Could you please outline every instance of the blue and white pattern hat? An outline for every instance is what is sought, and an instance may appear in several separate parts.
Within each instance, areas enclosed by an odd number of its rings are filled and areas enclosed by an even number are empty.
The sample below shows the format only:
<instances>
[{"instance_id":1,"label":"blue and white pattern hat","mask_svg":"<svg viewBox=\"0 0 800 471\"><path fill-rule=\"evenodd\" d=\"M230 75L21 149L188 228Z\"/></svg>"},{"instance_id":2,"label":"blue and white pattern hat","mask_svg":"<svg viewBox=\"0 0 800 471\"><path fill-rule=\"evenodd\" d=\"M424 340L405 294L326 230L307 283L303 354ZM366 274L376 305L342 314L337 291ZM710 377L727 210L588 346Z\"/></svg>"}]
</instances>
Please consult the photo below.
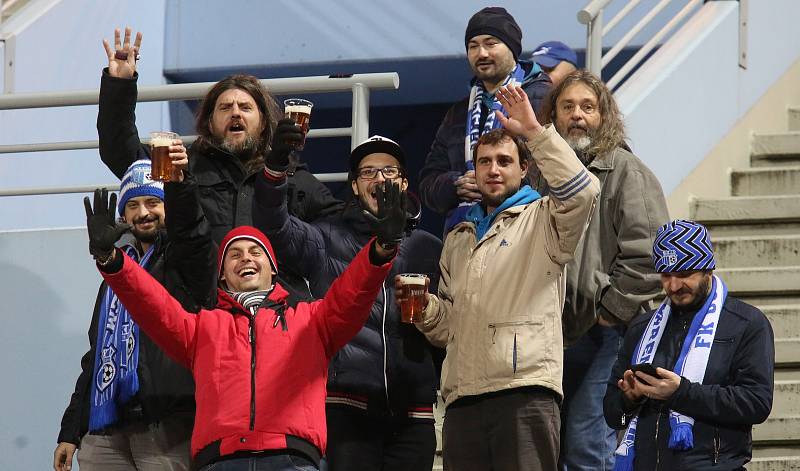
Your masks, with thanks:
<instances>
[{"instance_id":1,"label":"blue and white pattern hat","mask_svg":"<svg viewBox=\"0 0 800 471\"><path fill-rule=\"evenodd\" d=\"M668 273L695 270L712 270L716 268L713 250L708 231L703 225L692 221L678 219L661 226L657 232L653 247L653 261L656 271L660 273Z\"/></svg>"},{"instance_id":2,"label":"blue and white pattern hat","mask_svg":"<svg viewBox=\"0 0 800 471\"><path fill-rule=\"evenodd\" d=\"M163 183L151 180L151 160L141 159L136 161L128 168L123 176L119 194L118 211L121 217L124 213L126 202L132 198L143 196L154 196L164 201L164 192Z\"/></svg>"}]
</instances>

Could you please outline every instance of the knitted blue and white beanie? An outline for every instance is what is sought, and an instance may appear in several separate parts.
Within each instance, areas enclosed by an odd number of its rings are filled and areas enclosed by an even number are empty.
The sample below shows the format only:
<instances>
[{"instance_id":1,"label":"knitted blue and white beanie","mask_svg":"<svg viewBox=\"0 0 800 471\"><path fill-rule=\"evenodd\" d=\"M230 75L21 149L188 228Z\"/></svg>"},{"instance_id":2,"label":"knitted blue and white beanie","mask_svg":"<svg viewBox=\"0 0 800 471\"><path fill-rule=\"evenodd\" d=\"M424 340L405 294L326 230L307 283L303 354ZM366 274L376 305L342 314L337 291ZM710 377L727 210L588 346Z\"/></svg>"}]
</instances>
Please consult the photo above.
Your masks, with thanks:
<instances>
[{"instance_id":1,"label":"knitted blue and white beanie","mask_svg":"<svg viewBox=\"0 0 800 471\"><path fill-rule=\"evenodd\" d=\"M652 256L655 270L660 273L669 273L694 270L715 270L715 260L708 230L702 225L693 221L683 220L678 219L668 223L659 228L654 243Z\"/></svg>"},{"instance_id":2,"label":"knitted blue and white beanie","mask_svg":"<svg viewBox=\"0 0 800 471\"><path fill-rule=\"evenodd\" d=\"M141 159L136 161L128 168L123 176L119 193L118 211L120 215L123 215L125 206L129 199L142 196L154 196L164 201L164 193L163 182L151 180L151 160Z\"/></svg>"}]
</instances>

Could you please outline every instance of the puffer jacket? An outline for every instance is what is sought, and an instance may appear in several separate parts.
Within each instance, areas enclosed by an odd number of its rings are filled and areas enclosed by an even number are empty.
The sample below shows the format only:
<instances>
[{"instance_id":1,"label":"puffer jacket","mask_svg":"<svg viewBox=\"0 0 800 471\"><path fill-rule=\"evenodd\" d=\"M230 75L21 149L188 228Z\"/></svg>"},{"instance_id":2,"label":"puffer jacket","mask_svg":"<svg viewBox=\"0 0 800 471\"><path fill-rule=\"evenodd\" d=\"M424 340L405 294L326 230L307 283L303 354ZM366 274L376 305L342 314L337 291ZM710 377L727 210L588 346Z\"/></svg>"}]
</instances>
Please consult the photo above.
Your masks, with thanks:
<instances>
[{"instance_id":1,"label":"puffer jacket","mask_svg":"<svg viewBox=\"0 0 800 471\"><path fill-rule=\"evenodd\" d=\"M169 183L165 185L165 207L170 216L166 221L166 231L159 234L147 270L156 279L190 312L198 312L200 308L213 306L216 298L216 259L208 227L198 210L196 182L188 174L183 183ZM156 423L168 417L185 417L187 422L192 423L195 409L193 380L189 371L168 357L145 332L140 332L139 361L137 371L140 387L135 399L121 408L121 419L114 427L121 427L135 422ZM69 404L63 415L58 440L78 445L88 430L92 380L97 342L100 304L108 286L103 282L99 290L88 334L90 347L81 360L81 371Z\"/></svg>"},{"instance_id":2,"label":"puffer jacket","mask_svg":"<svg viewBox=\"0 0 800 471\"><path fill-rule=\"evenodd\" d=\"M424 231L415 229L404 237L393 265L373 305L367 322L354 338L334 357L329 368L329 404L353 404L353 400L366 405L367 413L380 417L390 416L432 419L431 408L436 399L437 378L430 345L412 325L401 324L399 310L394 297L394 274L410 272L427 274L434 289L438 281L438 262L441 250L441 240ZM370 225L358 207L350 205L339 215L309 224L289 215L286 209L286 183L261 176L257 179L253 213L256 226L268 236L274 247L279 264L288 265L308 279L314 297L324 296L332 283L352 262L360 246L372 236ZM426 414L415 414L420 410L426 410Z\"/></svg>"},{"instance_id":3,"label":"puffer jacket","mask_svg":"<svg viewBox=\"0 0 800 471\"><path fill-rule=\"evenodd\" d=\"M594 159L586 166L600 181L601 193L588 228L575 252L575 257L567 266L567 292L563 318L565 344L573 344L595 324L602 311L611 315L605 320L619 324L627 324L632 318L650 309L650 302L661 290L658 274L653 269L651 256L653 241L659 227L670 220L665 199L658 179L644 163L629 151L619 147L612 152ZM541 194L546 194L546 183L540 177L534 186Z\"/></svg>"},{"instance_id":4,"label":"puffer jacket","mask_svg":"<svg viewBox=\"0 0 800 471\"><path fill-rule=\"evenodd\" d=\"M699 471L740 470L752 458L752 425L765 421L769 415L773 399L774 337L770 323L760 310L728 295L723 305L702 385L683 378L678 388L668 401L647 400L643 405L628 404L617 384L631 364L632 355L653 313L641 314L629 324L620 354L610 376L604 401L604 415L609 426L616 429L624 429L634 416L638 414L635 448L634 469L645 471ZM673 370L694 314L671 315L652 361L653 366ZM693 435L694 447L686 451L674 451L668 448L670 432L669 416L670 409L694 418Z\"/></svg>"},{"instance_id":5,"label":"puffer jacket","mask_svg":"<svg viewBox=\"0 0 800 471\"><path fill-rule=\"evenodd\" d=\"M434 345L446 347L447 351L442 370L442 394L447 406L459 398L526 386L541 386L562 395L562 372L563 366L561 315L565 294L564 265L571 260L591 214L599 191L598 179L591 175L552 126L548 126L528 144L536 165L551 186L550 195L524 205L510 207L502 211L482 238L478 241L474 222L460 222L447 236L440 263L441 277L437 296L431 296L419 328Z\"/></svg>"},{"instance_id":6,"label":"puffer jacket","mask_svg":"<svg viewBox=\"0 0 800 471\"><path fill-rule=\"evenodd\" d=\"M366 246L358 254L345 272L333 283L324 300L299 303L294 307L286 305L287 293L278 283L256 313L252 314L220 289L217 308L190 314L156 281L125 255L102 275L145 332L173 358L191 370L197 383L196 392L197 411L190 449L197 468L238 451L291 450L318 461L326 446L325 385L329 360L362 326L391 264L373 265L370 260L370 247Z\"/></svg>"},{"instance_id":7,"label":"puffer jacket","mask_svg":"<svg viewBox=\"0 0 800 471\"><path fill-rule=\"evenodd\" d=\"M456 193L454 181L466 172L465 153L465 144L468 102L470 98L466 97L453 105L446 114L437 132L419 176L419 189L421 198L426 207L440 214L448 214L461 202ZM542 102L552 86L549 76L531 62L519 61L526 73L521 86L529 98L536 114L540 113Z\"/></svg>"}]
</instances>

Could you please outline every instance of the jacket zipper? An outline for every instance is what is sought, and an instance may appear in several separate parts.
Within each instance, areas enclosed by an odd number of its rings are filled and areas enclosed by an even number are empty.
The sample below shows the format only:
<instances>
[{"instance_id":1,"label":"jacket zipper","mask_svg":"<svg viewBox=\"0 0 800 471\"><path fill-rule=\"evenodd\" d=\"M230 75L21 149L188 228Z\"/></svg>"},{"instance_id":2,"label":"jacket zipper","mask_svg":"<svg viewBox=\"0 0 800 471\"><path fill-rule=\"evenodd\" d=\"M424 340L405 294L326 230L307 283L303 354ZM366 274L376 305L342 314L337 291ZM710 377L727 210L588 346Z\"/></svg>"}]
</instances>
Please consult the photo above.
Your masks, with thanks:
<instances>
[{"instance_id":1,"label":"jacket zipper","mask_svg":"<svg viewBox=\"0 0 800 471\"><path fill-rule=\"evenodd\" d=\"M659 406L657 413L657 417L655 427L655 440L654 440L656 451L656 471L659 469L660 455L660 448L658 442L659 430L659 426L661 414L662 409Z\"/></svg>"},{"instance_id":2,"label":"jacket zipper","mask_svg":"<svg viewBox=\"0 0 800 471\"><path fill-rule=\"evenodd\" d=\"M713 447L713 463L714 465L718 464L719 460L720 446L721 445L720 440L718 429L717 427L714 428Z\"/></svg>"},{"instance_id":3,"label":"jacket zipper","mask_svg":"<svg viewBox=\"0 0 800 471\"><path fill-rule=\"evenodd\" d=\"M387 345L385 329L388 299L386 292L385 279L382 283L382 290L384 299L383 306L382 327L381 332L383 343L383 367L384 385L387 408L390 416L393 415L392 409L390 405L388 385L388 345Z\"/></svg>"},{"instance_id":4,"label":"jacket zipper","mask_svg":"<svg viewBox=\"0 0 800 471\"><path fill-rule=\"evenodd\" d=\"M250 412L250 420L249 427L250 431L254 431L256 407L256 380L255 376L256 372L256 345L255 322L255 314L248 316L249 322L249 338L251 350L251 362L250 366L251 370L251 389Z\"/></svg>"}]
</instances>

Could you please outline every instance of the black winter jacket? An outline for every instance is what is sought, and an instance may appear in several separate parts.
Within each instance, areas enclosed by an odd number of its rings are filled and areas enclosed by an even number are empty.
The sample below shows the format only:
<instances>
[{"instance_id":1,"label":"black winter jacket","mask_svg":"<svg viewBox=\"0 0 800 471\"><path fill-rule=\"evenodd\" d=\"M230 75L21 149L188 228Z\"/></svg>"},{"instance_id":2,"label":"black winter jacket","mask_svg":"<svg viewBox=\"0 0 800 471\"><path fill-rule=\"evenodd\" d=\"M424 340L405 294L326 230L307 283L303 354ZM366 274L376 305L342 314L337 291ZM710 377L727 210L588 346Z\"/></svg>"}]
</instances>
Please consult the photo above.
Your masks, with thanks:
<instances>
[{"instance_id":1,"label":"black winter jacket","mask_svg":"<svg viewBox=\"0 0 800 471\"><path fill-rule=\"evenodd\" d=\"M427 207L440 214L447 214L461 203L456 193L454 181L466 172L465 149L468 97L466 97L449 108L437 132L419 176L419 190L423 202ZM533 73L533 62L519 61L526 73L522 86L529 98L537 115L541 112L543 100L553 85L549 77L545 72Z\"/></svg>"},{"instance_id":2,"label":"black winter jacket","mask_svg":"<svg viewBox=\"0 0 800 471\"><path fill-rule=\"evenodd\" d=\"M197 186L190 174L183 183L169 183L165 185L165 206L169 214L166 231L159 234L147 269L189 312L197 312L201 307L212 308L216 301L216 268L215 247L209 236L209 229L200 212L197 200ZM139 336L140 346L137 372L140 383L138 395L121 410L121 421L111 427L121 427L135 422L154 423L172 415L184 417L190 424L194 416L194 385L190 372L166 356L141 329ZM81 360L81 371L69 404L63 415L58 441L79 445L81 438L88 430L89 416L100 307L107 285L102 283L99 290L88 334L90 347Z\"/></svg>"},{"instance_id":3,"label":"black winter jacket","mask_svg":"<svg viewBox=\"0 0 800 471\"><path fill-rule=\"evenodd\" d=\"M210 226L213 240L218 243L233 228L242 225L252 225L252 208L253 184L256 171L248 172L236 157L221 149L198 141L189 148L189 171L196 177L201 193L200 202ZM121 178L129 165L139 158L149 158L149 148L141 144L135 121L135 109L138 91L137 86L138 73L132 79L112 78L104 68L101 80L97 125L101 159L117 177ZM326 186L313 177L304 165L298 166L290 180L293 189L290 210L300 218L309 221L337 212L343 207L343 202L334 198Z\"/></svg>"},{"instance_id":4,"label":"black winter jacket","mask_svg":"<svg viewBox=\"0 0 800 471\"><path fill-rule=\"evenodd\" d=\"M696 471L739 470L751 459L752 446L751 425L765 421L771 410L773 395L774 341L771 324L760 310L728 295L725 301L702 385L683 378L679 387L668 401L648 400L640 405L629 404L616 384L630 366L633 352L653 312L639 315L629 325L622 348L609 380L604 402L604 412L607 423L614 429L623 429L638 412L638 421L635 444L634 470ZM653 366L673 369L694 314L671 315L653 359ZM694 448L686 451L673 451L667 447L670 433L669 409L694 418Z\"/></svg>"},{"instance_id":5,"label":"black winter jacket","mask_svg":"<svg viewBox=\"0 0 800 471\"><path fill-rule=\"evenodd\" d=\"M438 380L431 354L432 348L414 325L400 323L399 309L394 299L394 275L405 272L424 273L430 277L431 290L435 292L439 277L438 265L442 244L438 238L422 230L414 230L403 239L391 270L373 306L367 323L353 339L336 354L329 367L328 392L345 394L367 399L369 413L378 416L394 415L402 418L414 407L430 407L434 402ZM309 280L312 295L322 298L334 280L342 273L364 244L372 237L370 228L360 209L353 204L348 205L339 215L309 224L289 215L286 206L287 184L267 180L263 174L257 178L253 212L255 225L270 238L281 266L290 265Z\"/></svg>"}]
</instances>

